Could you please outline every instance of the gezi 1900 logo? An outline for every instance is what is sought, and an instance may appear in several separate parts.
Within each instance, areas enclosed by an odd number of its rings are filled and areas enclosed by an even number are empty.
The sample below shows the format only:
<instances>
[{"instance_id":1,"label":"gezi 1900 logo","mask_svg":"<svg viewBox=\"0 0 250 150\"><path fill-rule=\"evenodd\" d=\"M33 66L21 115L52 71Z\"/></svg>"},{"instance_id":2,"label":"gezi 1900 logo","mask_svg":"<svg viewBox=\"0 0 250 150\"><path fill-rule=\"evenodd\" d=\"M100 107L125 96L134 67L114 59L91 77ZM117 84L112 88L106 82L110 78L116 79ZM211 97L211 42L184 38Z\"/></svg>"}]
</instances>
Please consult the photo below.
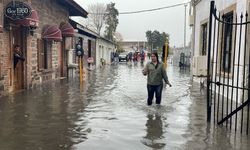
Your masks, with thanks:
<instances>
[{"instance_id":1,"label":"gezi 1900 logo","mask_svg":"<svg viewBox=\"0 0 250 150\"><path fill-rule=\"evenodd\" d=\"M31 8L29 5L23 2L15 1L13 1L9 3L5 8L4 12L5 16L13 20L23 19L29 17L31 14L32 9Z\"/></svg>"}]
</instances>

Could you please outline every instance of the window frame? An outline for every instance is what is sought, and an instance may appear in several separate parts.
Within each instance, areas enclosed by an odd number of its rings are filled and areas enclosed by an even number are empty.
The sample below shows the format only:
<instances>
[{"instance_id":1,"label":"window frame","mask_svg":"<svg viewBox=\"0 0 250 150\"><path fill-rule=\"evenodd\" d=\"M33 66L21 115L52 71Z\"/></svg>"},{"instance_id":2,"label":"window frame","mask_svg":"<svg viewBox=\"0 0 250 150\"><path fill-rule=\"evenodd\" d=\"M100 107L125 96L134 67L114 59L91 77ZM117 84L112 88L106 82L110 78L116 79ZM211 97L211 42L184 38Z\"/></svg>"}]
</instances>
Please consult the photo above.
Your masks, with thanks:
<instances>
[{"instance_id":1,"label":"window frame","mask_svg":"<svg viewBox=\"0 0 250 150\"><path fill-rule=\"evenodd\" d=\"M48 41L43 39L38 39L37 45L38 51L38 71L41 71L48 70L52 69L52 53L53 43L52 41Z\"/></svg>"},{"instance_id":2,"label":"window frame","mask_svg":"<svg viewBox=\"0 0 250 150\"><path fill-rule=\"evenodd\" d=\"M222 59L222 71L228 73L230 73L232 68L231 58L232 58L233 39L233 25L225 24L223 34L223 39ZM224 15L224 21L229 22L233 22L234 20L234 15L233 11L229 12ZM226 67L227 64L227 69Z\"/></svg>"},{"instance_id":3,"label":"window frame","mask_svg":"<svg viewBox=\"0 0 250 150\"><path fill-rule=\"evenodd\" d=\"M200 32L199 47L199 55L202 56L207 56L208 48L208 35L209 31L208 26L209 19L207 18L205 19L200 22ZM206 35L205 39L206 41L204 41L204 30L203 28L205 24L206 26ZM205 50L203 49L204 47L205 49ZM205 42L205 44L203 43Z\"/></svg>"},{"instance_id":4,"label":"window frame","mask_svg":"<svg viewBox=\"0 0 250 150\"><path fill-rule=\"evenodd\" d=\"M201 56L206 56L207 55L208 43L208 23L205 23L201 25L202 32L201 35L202 33L201 38L202 38L201 41Z\"/></svg>"}]
</instances>

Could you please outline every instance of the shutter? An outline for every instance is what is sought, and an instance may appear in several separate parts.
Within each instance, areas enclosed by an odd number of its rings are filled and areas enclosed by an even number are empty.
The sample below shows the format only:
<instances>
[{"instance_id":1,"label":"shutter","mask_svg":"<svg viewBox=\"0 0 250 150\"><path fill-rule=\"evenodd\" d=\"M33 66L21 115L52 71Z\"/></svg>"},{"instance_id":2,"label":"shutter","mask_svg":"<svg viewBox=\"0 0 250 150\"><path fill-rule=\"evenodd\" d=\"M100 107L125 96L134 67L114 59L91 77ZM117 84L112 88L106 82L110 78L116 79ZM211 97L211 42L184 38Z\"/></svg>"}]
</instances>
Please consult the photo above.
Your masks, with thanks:
<instances>
[{"instance_id":1,"label":"shutter","mask_svg":"<svg viewBox=\"0 0 250 150\"><path fill-rule=\"evenodd\" d=\"M44 69L44 53L43 40L41 39L37 39L37 48L38 56L37 54L38 58L38 70L40 71Z\"/></svg>"},{"instance_id":2,"label":"shutter","mask_svg":"<svg viewBox=\"0 0 250 150\"><path fill-rule=\"evenodd\" d=\"M50 41L48 41L47 46L47 59L48 63L47 61L48 67L47 69L51 69L52 67L52 42Z\"/></svg>"}]
</instances>

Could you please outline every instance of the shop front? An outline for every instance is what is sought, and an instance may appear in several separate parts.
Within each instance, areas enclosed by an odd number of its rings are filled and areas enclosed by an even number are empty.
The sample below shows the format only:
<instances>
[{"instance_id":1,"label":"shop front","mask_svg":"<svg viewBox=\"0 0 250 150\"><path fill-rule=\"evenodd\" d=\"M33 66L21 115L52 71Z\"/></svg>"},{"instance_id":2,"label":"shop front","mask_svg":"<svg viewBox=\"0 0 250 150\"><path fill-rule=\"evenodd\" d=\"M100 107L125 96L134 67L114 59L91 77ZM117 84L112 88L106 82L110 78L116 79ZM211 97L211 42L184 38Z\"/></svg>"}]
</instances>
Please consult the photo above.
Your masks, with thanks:
<instances>
[{"instance_id":1,"label":"shop front","mask_svg":"<svg viewBox=\"0 0 250 150\"><path fill-rule=\"evenodd\" d=\"M44 82L61 78L66 76L67 63L66 49L73 47L70 39L74 34L74 29L68 24L69 16L81 16L86 18L87 12L72 0L32 0L20 1L6 0L4 1L0 1L0 10L2 11L0 19L0 73L0 96L6 93L19 90L31 88Z\"/></svg>"}]
</instances>

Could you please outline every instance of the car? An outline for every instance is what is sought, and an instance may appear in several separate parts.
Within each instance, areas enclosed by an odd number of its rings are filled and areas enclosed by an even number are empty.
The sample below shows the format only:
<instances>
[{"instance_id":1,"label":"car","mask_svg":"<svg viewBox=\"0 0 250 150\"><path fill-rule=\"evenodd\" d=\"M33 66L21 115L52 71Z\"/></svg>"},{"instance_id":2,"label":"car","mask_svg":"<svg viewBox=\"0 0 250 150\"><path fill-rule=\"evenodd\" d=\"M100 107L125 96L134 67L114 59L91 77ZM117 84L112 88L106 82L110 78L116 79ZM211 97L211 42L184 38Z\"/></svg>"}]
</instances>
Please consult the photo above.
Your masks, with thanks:
<instances>
[{"instance_id":1,"label":"car","mask_svg":"<svg viewBox=\"0 0 250 150\"><path fill-rule=\"evenodd\" d=\"M123 53L119 54L119 62L123 61L127 61L127 53Z\"/></svg>"}]
</instances>

